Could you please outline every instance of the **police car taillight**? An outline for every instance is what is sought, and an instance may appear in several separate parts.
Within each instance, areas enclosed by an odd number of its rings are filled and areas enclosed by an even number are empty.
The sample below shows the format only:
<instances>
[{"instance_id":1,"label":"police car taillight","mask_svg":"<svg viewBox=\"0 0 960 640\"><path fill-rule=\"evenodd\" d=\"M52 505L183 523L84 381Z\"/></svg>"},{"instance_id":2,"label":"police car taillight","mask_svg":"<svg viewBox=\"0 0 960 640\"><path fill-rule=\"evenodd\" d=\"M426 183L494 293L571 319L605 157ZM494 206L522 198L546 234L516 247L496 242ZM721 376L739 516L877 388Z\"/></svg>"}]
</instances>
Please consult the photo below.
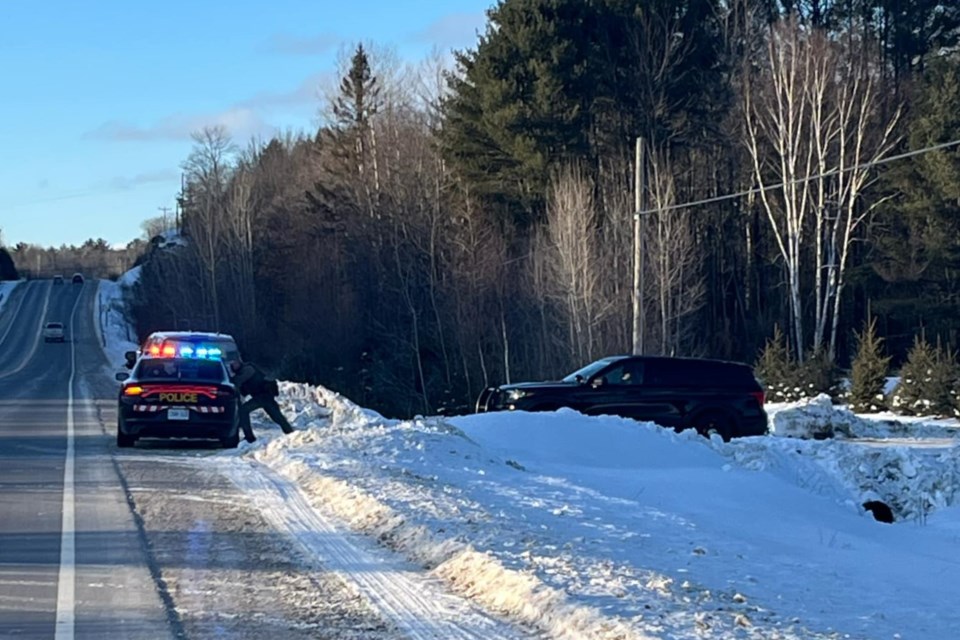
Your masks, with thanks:
<instances>
[{"instance_id":1,"label":"police car taillight","mask_svg":"<svg viewBox=\"0 0 960 640\"><path fill-rule=\"evenodd\" d=\"M138 396L142 394L143 390L142 386L136 385L129 385L124 387L123 394L127 396Z\"/></svg>"}]
</instances>

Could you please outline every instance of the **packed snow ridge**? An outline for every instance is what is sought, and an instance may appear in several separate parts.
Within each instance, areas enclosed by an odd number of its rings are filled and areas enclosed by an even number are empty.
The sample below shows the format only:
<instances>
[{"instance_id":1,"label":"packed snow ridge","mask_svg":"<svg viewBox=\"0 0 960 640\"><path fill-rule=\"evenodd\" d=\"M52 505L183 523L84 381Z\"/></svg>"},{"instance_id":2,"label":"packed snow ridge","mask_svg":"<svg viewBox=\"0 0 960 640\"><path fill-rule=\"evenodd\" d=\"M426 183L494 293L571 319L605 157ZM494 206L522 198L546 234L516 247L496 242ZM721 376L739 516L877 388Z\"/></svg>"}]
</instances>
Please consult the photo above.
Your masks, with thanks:
<instances>
[{"instance_id":1,"label":"packed snow ridge","mask_svg":"<svg viewBox=\"0 0 960 640\"><path fill-rule=\"evenodd\" d=\"M301 432L285 438L261 424L262 442L240 449L241 458L252 457L301 485L315 507L422 566L450 587L495 613L540 629L552 637L605 638L762 638L875 637L949 638L960 621L960 585L951 577L960 566L955 553L960 514L953 506L960 461L949 424L915 423L936 447L873 443L882 434L908 432L908 427L856 416L818 400L770 408L775 433L812 434L829 418L835 438L759 437L725 443L616 417L587 417L569 410L541 414L497 413L451 418L387 419L321 387L283 383L282 405ZM870 498L880 498L895 507L898 524L879 524L860 506Z\"/></svg>"}]
</instances>

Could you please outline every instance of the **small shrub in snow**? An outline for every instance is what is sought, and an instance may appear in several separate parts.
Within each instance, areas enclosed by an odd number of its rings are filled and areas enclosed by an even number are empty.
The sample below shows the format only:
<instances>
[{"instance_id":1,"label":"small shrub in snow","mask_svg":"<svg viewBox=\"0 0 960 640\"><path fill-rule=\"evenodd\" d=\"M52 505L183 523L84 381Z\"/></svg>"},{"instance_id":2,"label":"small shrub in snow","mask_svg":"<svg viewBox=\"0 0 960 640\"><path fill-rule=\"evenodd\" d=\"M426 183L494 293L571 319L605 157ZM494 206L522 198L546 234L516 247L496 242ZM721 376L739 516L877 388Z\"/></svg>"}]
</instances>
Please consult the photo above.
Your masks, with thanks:
<instances>
[{"instance_id":1,"label":"small shrub in snow","mask_svg":"<svg viewBox=\"0 0 960 640\"><path fill-rule=\"evenodd\" d=\"M865 325L863 331L857 334L858 348L852 364L849 405L855 412L866 413L876 412L885 409L884 390L890 357L882 354L882 339L877 335L875 319L871 318Z\"/></svg>"},{"instance_id":2,"label":"small shrub in snow","mask_svg":"<svg viewBox=\"0 0 960 640\"><path fill-rule=\"evenodd\" d=\"M802 363L797 363L788 350L782 332L776 326L774 335L766 344L755 366L755 373L765 388L768 400L775 402L794 402L815 397L826 392L834 400L839 398L841 391L839 372L830 357L823 350L811 352Z\"/></svg>"},{"instance_id":3,"label":"small shrub in snow","mask_svg":"<svg viewBox=\"0 0 960 640\"><path fill-rule=\"evenodd\" d=\"M960 374L955 354L943 348L939 342L934 348L922 336L917 338L901 370L900 382L894 390L890 402L892 408L904 415L927 415L958 416L957 391Z\"/></svg>"},{"instance_id":4,"label":"small shrub in snow","mask_svg":"<svg viewBox=\"0 0 960 640\"><path fill-rule=\"evenodd\" d=\"M796 366L797 385L802 391L797 400L816 397L820 394L826 394L834 401L838 401L842 394L841 378L839 370L830 355L823 349L809 353L803 363Z\"/></svg>"},{"instance_id":5,"label":"small shrub in snow","mask_svg":"<svg viewBox=\"0 0 960 640\"><path fill-rule=\"evenodd\" d=\"M774 335L768 340L755 365L755 371L756 375L765 388L767 400L777 402L795 401L800 390L796 388L797 384L796 366L787 348L785 339L780 329L777 325L774 330Z\"/></svg>"}]
</instances>

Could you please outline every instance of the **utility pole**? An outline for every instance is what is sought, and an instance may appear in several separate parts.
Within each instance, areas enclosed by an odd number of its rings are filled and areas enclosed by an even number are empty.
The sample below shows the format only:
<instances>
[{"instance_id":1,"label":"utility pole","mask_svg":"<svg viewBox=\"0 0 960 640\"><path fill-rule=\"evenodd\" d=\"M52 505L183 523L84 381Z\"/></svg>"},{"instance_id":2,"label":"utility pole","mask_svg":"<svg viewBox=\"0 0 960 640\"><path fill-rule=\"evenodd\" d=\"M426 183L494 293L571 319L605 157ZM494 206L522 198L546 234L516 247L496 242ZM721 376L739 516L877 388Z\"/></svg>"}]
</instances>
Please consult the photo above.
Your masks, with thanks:
<instances>
[{"instance_id":1,"label":"utility pole","mask_svg":"<svg viewBox=\"0 0 960 640\"><path fill-rule=\"evenodd\" d=\"M636 140L635 161L635 185L634 240L633 308L633 314L632 351L634 355L642 355L644 351L645 317L645 309L643 303L643 292L645 287L643 242L644 236L644 226L646 215L646 183L644 139L639 136Z\"/></svg>"},{"instance_id":2,"label":"utility pole","mask_svg":"<svg viewBox=\"0 0 960 640\"><path fill-rule=\"evenodd\" d=\"M157 207L163 214L163 231L165 232L169 230L168 223L168 214L171 210L169 206Z\"/></svg>"}]
</instances>

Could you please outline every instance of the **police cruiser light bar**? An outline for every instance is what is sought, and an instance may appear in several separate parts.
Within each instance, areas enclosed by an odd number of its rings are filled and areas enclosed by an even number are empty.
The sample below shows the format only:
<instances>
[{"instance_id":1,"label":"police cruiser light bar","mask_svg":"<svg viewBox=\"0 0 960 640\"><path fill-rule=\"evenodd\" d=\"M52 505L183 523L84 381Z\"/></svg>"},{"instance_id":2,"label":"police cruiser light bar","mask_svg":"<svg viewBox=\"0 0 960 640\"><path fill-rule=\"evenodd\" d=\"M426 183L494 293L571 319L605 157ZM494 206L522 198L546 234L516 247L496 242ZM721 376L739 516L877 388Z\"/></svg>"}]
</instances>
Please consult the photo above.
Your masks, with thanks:
<instances>
[{"instance_id":1,"label":"police cruiser light bar","mask_svg":"<svg viewBox=\"0 0 960 640\"><path fill-rule=\"evenodd\" d=\"M223 350L218 347L196 346L185 344L178 347L173 344L165 344L162 347L158 345L151 346L148 351L149 355L153 357L172 357L189 358L212 359L221 359Z\"/></svg>"}]
</instances>

